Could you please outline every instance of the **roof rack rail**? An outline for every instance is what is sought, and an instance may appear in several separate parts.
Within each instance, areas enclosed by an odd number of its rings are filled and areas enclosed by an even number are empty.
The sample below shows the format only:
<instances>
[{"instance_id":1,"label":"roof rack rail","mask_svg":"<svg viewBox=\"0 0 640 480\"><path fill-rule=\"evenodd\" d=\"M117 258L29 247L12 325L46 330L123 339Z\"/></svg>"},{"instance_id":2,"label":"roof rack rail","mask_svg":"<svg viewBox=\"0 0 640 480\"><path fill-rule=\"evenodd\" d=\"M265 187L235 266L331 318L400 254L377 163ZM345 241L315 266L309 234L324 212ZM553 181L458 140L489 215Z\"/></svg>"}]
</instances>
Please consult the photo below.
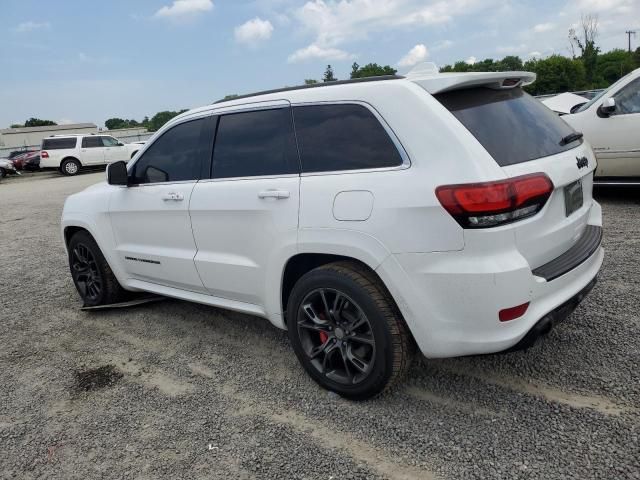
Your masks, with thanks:
<instances>
[{"instance_id":1,"label":"roof rack rail","mask_svg":"<svg viewBox=\"0 0 640 480\"><path fill-rule=\"evenodd\" d=\"M301 85L276 89L261 91L253 93L241 95L227 99L221 99L214 102L213 104L258 96L262 95L314 88L358 83L391 80L406 78L404 76L398 75L385 75L381 76L377 76L335 81Z\"/></svg>"}]
</instances>

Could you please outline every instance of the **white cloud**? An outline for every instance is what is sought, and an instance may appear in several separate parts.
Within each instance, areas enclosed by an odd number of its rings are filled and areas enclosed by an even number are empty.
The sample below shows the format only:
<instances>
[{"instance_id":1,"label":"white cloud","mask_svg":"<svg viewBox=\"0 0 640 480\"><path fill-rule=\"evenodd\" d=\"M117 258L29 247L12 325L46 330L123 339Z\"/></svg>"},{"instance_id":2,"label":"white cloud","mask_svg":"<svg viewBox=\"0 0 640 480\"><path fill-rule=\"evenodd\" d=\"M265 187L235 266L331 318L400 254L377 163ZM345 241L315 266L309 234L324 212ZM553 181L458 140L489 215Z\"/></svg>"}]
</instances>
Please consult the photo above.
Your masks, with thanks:
<instances>
[{"instance_id":1,"label":"white cloud","mask_svg":"<svg viewBox=\"0 0 640 480\"><path fill-rule=\"evenodd\" d=\"M520 53L526 50L527 49L527 45L523 44L518 44L520 45L516 45L500 46L496 47L496 52L502 54L508 55Z\"/></svg>"},{"instance_id":2,"label":"white cloud","mask_svg":"<svg viewBox=\"0 0 640 480\"><path fill-rule=\"evenodd\" d=\"M294 16L303 31L315 36L315 44L325 47L334 47L345 42L366 38L373 33L405 27L417 27L450 23L455 17L474 14L483 9L488 9L501 2L497 0L355 0L309 0L294 12Z\"/></svg>"},{"instance_id":3,"label":"white cloud","mask_svg":"<svg viewBox=\"0 0 640 480\"><path fill-rule=\"evenodd\" d=\"M533 27L533 31L537 33L539 33L546 32L551 30L555 27L555 23L551 23L547 22L549 23L544 23L538 24Z\"/></svg>"},{"instance_id":4,"label":"white cloud","mask_svg":"<svg viewBox=\"0 0 640 480\"><path fill-rule=\"evenodd\" d=\"M173 0L173 3L169 6L164 6L156 12L154 16L160 18L182 18L192 16L201 13L207 12L213 9L213 4L212 0Z\"/></svg>"},{"instance_id":5,"label":"white cloud","mask_svg":"<svg viewBox=\"0 0 640 480\"><path fill-rule=\"evenodd\" d=\"M20 23L14 30L19 33L26 33L41 29L47 30L51 28L50 22L43 22L25 21L27 22Z\"/></svg>"},{"instance_id":6,"label":"white cloud","mask_svg":"<svg viewBox=\"0 0 640 480\"><path fill-rule=\"evenodd\" d=\"M542 57L542 53L538 51L533 51L529 53L528 56L532 58L538 57Z\"/></svg>"},{"instance_id":7,"label":"white cloud","mask_svg":"<svg viewBox=\"0 0 640 480\"><path fill-rule=\"evenodd\" d=\"M476 63L477 62L477 58L475 56L471 56L465 61L465 63L472 65Z\"/></svg>"},{"instance_id":8,"label":"white cloud","mask_svg":"<svg viewBox=\"0 0 640 480\"><path fill-rule=\"evenodd\" d=\"M261 19L257 17L235 28L234 31L235 40L240 43L252 46L256 45L262 41L268 40L271 36L274 28L270 21Z\"/></svg>"},{"instance_id":9,"label":"white cloud","mask_svg":"<svg viewBox=\"0 0 640 480\"><path fill-rule=\"evenodd\" d=\"M353 55L343 50L335 48L324 48L312 43L311 45L296 51L288 57L288 63L295 63L312 59L337 60L344 60L353 58Z\"/></svg>"},{"instance_id":10,"label":"white cloud","mask_svg":"<svg viewBox=\"0 0 640 480\"><path fill-rule=\"evenodd\" d=\"M432 51L437 51L446 49L452 47L454 44L454 42L450 40L444 40L439 42L438 42L434 45L431 48Z\"/></svg>"},{"instance_id":11,"label":"white cloud","mask_svg":"<svg viewBox=\"0 0 640 480\"><path fill-rule=\"evenodd\" d=\"M403 67L408 67L413 66L420 62L425 61L429 54L427 47L423 44L417 44L405 55L398 61L398 66Z\"/></svg>"}]
</instances>

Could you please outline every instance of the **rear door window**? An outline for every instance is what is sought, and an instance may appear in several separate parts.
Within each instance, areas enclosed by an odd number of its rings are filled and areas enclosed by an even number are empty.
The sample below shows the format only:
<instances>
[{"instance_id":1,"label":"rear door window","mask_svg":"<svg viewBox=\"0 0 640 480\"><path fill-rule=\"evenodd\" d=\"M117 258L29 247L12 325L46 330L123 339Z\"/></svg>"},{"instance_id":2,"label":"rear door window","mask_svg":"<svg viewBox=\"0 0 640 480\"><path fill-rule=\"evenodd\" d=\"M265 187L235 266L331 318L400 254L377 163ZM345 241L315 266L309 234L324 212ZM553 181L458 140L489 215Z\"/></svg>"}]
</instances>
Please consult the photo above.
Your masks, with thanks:
<instances>
[{"instance_id":1,"label":"rear door window","mask_svg":"<svg viewBox=\"0 0 640 480\"><path fill-rule=\"evenodd\" d=\"M76 147L77 137L69 137L67 138L48 138L43 140L42 147L43 150L72 149Z\"/></svg>"},{"instance_id":2,"label":"rear door window","mask_svg":"<svg viewBox=\"0 0 640 480\"><path fill-rule=\"evenodd\" d=\"M500 166L512 165L552 155L575 148L581 143L581 139L565 144L560 141L574 130L555 113L520 88L497 90L480 87L452 91L433 95L436 99L448 109L476 138Z\"/></svg>"},{"instance_id":3,"label":"rear door window","mask_svg":"<svg viewBox=\"0 0 640 480\"><path fill-rule=\"evenodd\" d=\"M337 171L391 167L401 165L403 161L397 148L377 118L365 106L354 104L295 106L294 113L295 127L301 154L303 172Z\"/></svg>"},{"instance_id":4,"label":"rear door window","mask_svg":"<svg viewBox=\"0 0 640 480\"><path fill-rule=\"evenodd\" d=\"M99 148L103 147L102 141L101 141L100 137L83 137L81 146L83 147L81 148Z\"/></svg>"},{"instance_id":5,"label":"rear door window","mask_svg":"<svg viewBox=\"0 0 640 480\"><path fill-rule=\"evenodd\" d=\"M291 111L289 107L269 110L260 110L222 115L219 119L213 154L212 177L217 178L247 177L299 173L299 162L291 116Z\"/></svg>"}]
</instances>

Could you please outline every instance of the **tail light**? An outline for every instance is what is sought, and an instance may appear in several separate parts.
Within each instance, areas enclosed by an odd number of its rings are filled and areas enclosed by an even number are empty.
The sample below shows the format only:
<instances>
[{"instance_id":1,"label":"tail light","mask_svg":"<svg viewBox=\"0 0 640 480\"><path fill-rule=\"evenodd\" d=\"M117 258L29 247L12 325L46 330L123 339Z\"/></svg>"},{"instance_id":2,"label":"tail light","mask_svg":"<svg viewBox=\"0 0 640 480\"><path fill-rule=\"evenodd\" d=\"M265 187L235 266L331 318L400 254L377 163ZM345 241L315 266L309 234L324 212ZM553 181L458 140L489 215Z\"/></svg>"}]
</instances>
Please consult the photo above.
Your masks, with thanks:
<instances>
[{"instance_id":1,"label":"tail light","mask_svg":"<svg viewBox=\"0 0 640 480\"><path fill-rule=\"evenodd\" d=\"M41 155L40 153L41 158L49 158L49 155L47 151L41 151Z\"/></svg>"},{"instance_id":2,"label":"tail light","mask_svg":"<svg viewBox=\"0 0 640 480\"><path fill-rule=\"evenodd\" d=\"M436 189L436 196L443 206L463 228L482 228L493 227L517 221L534 215L542 209L553 191L554 185L545 173L536 173L493 182L441 186Z\"/></svg>"}]
</instances>

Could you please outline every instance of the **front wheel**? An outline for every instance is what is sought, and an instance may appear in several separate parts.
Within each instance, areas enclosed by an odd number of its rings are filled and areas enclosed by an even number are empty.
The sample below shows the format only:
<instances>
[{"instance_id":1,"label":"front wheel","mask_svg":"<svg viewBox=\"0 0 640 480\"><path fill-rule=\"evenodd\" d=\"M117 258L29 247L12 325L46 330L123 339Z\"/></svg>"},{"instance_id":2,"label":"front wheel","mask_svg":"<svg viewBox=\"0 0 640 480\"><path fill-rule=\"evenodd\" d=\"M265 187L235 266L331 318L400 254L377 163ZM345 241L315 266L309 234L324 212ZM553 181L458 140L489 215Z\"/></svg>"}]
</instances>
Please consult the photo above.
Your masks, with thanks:
<instances>
[{"instance_id":1,"label":"front wheel","mask_svg":"<svg viewBox=\"0 0 640 480\"><path fill-rule=\"evenodd\" d=\"M289 299L287 312L289 337L297 357L309 375L322 386L347 398L358 400L370 398L393 386L407 371L413 356L414 346L406 325L389 294L374 274L358 264L350 262L337 262L319 267L304 275L295 285Z\"/></svg>"},{"instance_id":2,"label":"front wheel","mask_svg":"<svg viewBox=\"0 0 640 480\"><path fill-rule=\"evenodd\" d=\"M118 303L125 299L126 291L121 287L103 255L93 237L87 231L80 231L73 235L68 246L69 264L73 281L86 307Z\"/></svg>"}]
</instances>

